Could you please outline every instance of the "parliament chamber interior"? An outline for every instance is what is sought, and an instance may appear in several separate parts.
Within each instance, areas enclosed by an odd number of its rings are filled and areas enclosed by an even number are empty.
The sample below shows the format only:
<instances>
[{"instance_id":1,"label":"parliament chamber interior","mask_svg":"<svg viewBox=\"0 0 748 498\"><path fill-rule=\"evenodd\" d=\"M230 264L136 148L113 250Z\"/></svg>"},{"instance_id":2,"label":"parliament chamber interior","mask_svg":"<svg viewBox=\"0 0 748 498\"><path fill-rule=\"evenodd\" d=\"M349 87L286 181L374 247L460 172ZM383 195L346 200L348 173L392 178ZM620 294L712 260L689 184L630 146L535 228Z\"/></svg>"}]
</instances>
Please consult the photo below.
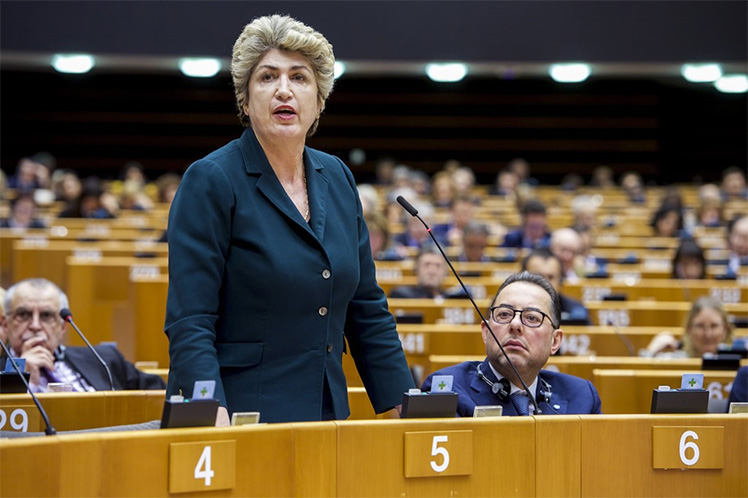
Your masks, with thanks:
<instances>
[{"instance_id":1,"label":"parliament chamber interior","mask_svg":"<svg viewBox=\"0 0 748 498\"><path fill-rule=\"evenodd\" d=\"M339 157L355 177L378 285L384 293L415 387L438 371L488 356L483 322L503 281L529 268L534 257L554 264L539 271L562 298L560 346L541 368L590 382L599 395L602 413L518 416L400 418L396 408L376 413L348 340L341 357L351 415L345 420L298 421L241 425L160 428L168 401L165 389L45 389L35 392L43 413L25 388L10 390L13 369L3 353L0 383L0 496L368 496L515 496L519 497L672 496L748 497L748 404L745 371L748 367L748 81L742 93L723 93L709 83L686 82L679 64L713 59L746 79L746 5L739 2L691 2L674 28L661 24L675 5L613 2L607 11L595 3L536 3L537 13L514 2L466 2L465 12L454 2L354 2L360 6L326 2L221 2L214 12L206 2L183 2L184 28L155 26L153 20L176 12L177 5L33 1L2 4L2 127L0 217L0 289L31 279L47 279L66 294L74 322L92 345L112 345L137 372L168 381L171 358L165 327L169 292L169 212L184 173L193 162L241 135L228 59L236 35L251 19L280 9L326 34L349 69L338 77L308 146ZM546 62L581 57L571 42L566 59L552 50L554 42L511 31L481 42L470 35L476 54L459 42L431 47L401 33L417 19L430 17L418 6L431 5L434 27L423 27L425 41L446 34L448 17L516 16L522 26L554 26L554 18L630 22L639 11L653 39L621 49L622 26L610 27L609 60L588 48L599 60L587 82L567 84L550 79ZM174 61L180 37L185 56L200 51L199 40L213 51L218 39L223 68L212 78L190 78L179 73ZM46 65L52 52L85 50L88 41L103 65L86 74L65 74ZM655 411L653 397L687 393L686 377L700 381L704 410ZM427 79L422 61L454 59L475 57L465 78L448 84ZM707 347L699 342L709 325L694 324L697 302L723 319L724 336ZM706 35L702 45L687 36L712 23L724 23L724 40ZM2 341L10 348L11 314L14 294L3 300ZM180 30L221 20L221 35L208 29L196 42ZM430 250L438 263L431 283L419 261ZM125 35L142 27L143 38L161 41L161 52ZM63 340L70 349L87 345L70 325ZM407 213L396 197L411 200L428 228ZM590 46L604 35L587 26L578 37ZM92 28L95 18L114 26L106 35ZM512 60L511 41L525 45L521 57ZM443 245L446 260L433 251L432 237ZM358 32L370 40L345 46ZM50 39L27 40L46 28ZM192 199L198 217L205 199ZM491 23L477 23L489 38ZM88 12L95 17L85 21L73 17ZM45 436L50 421L57 433Z\"/></svg>"}]
</instances>

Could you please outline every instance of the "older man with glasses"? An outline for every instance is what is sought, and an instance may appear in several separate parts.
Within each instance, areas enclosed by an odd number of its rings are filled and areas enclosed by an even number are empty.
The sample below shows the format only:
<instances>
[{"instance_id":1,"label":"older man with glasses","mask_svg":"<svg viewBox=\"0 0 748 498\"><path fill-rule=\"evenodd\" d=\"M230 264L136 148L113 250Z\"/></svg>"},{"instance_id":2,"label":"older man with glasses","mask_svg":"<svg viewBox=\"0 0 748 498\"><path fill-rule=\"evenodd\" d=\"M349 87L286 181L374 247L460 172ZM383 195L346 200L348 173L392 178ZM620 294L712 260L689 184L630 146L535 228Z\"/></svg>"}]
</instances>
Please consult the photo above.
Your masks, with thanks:
<instances>
[{"instance_id":1,"label":"older man with glasses","mask_svg":"<svg viewBox=\"0 0 748 498\"><path fill-rule=\"evenodd\" d=\"M569 375L542 369L549 357L559 349L564 334L560 327L560 306L557 292L545 278L525 271L508 277L497 292L486 318L490 328L482 323L481 330L487 356L483 362L469 361L437 371L426 379L421 389L430 392L434 376L452 376L452 390L458 393L457 416L473 416L476 406L502 405L504 415L534 415L538 406L542 414L590 414L601 413L601 401L595 388L589 381ZM502 345L514 368L500 350L497 341ZM527 396L523 383L527 386L534 400Z\"/></svg>"},{"instance_id":2,"label":"older man with glasses","mask_svg":"<svg viewBox=\"0 0 748 498\"><path fill-rule=\"evenodd\" d=\"M30 373L30 388L35 392L47 392L51 383L69 384L74 391L110 390L108 376L103 366L87 347L67 347L63 344L67 325L60 315L60 310L69 306L67 296L53 283L45 279L27 279L19 282L8 289L4 301L5 312L0 319L12 356L25 359L25 370ZM114 390L165 389L165 383L159 376L142 373L115 348L106 344L95 348L111 370Z\"/></svg>"}]
</instances>

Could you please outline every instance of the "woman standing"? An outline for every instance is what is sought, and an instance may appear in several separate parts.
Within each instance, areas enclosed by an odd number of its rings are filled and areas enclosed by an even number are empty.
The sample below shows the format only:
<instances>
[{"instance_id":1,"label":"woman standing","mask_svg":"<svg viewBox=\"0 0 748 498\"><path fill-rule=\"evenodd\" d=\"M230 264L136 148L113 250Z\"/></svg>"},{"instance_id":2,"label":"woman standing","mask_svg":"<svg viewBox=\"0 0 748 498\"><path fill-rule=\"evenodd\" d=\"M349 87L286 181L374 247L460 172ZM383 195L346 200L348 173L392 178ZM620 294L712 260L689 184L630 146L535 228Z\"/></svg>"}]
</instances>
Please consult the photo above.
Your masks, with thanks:
<instances>
[{"instance_id":1,"label":"woman standing","mask_svg":"<svg viewBox=\"0 0 748 498\"><path fill-rule=\"evenodd\" d=\"M228 425L231 412L260 411L263 422L342 419L349 415L346 381L341 362L347 343L376 412L382 412L397 406L413 383L383 290L377 285L367 230L352 174L340 159L305 146L306 138L315 132L325 101L332 89L334 57L331 46L321 34L289 17L275 15L256 19L246 26L234 46L231 70L241 122L247 128L241 137L189 166L171 207L169 225L169 288L166 323L171 362L167 394L191 393L195 380L216 380L215 397L221 401L216 425Z\"/></svg>"}]
</instances>

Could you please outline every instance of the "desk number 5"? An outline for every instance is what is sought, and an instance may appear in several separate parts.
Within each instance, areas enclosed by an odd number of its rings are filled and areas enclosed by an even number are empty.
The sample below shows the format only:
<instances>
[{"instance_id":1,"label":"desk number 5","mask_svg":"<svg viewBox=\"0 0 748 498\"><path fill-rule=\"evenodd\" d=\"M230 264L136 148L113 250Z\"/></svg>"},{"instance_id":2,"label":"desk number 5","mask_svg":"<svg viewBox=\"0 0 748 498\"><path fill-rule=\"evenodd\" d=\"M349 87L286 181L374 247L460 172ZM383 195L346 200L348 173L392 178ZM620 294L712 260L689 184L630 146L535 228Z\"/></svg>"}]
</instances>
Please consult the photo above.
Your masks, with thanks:
<instances>
[{"instance_id":1,"label":"desk number 5","mask_svg":"<svg viewBox=\"0 0 748 498\"><path fill-rule=\"evenodd\" d=\"M435 460L433 460L429 463L434 471L440 473L444 471L448 468L450 460L449 454L446 448L438 446L438 443L446 443L448 440L448 436L444 435L445 436L434 436L433 438L432 451L431 455L434 456L441 454L443 458L442 464L437 464Z\"/></svg>"}]
</instances>

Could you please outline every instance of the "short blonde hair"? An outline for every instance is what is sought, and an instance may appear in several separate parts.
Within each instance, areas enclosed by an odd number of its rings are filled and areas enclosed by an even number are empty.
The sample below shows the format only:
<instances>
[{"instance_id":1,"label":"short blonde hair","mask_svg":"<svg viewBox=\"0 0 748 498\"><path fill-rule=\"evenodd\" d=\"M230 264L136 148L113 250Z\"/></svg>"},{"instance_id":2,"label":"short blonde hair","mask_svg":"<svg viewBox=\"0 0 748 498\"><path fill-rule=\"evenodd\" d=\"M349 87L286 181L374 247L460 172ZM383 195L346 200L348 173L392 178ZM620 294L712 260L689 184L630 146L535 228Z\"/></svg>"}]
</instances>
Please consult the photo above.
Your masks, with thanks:
<instances>
[{"instance_id":1,"label":"short blonde hair","mask_svg":"<svg viewBox=\"0 0 748 498\"><path fill-rule=\"evenodd\" d=\"M323 35L312 28L288 16L272 15L258 18L247 24L234 44L232 57L231 70L239 116L243 127L251 126L249 117L244 111L249 98L248 91L249 80L256 66L266 53L272 49L277 49L300 54L310 62L316 78L320 109L324 109L325 102L332 91L334 80L334 64L335 60L332 46ZM310 136L316 131L319 121L317 117L306 135Z\"/></svg>"},{"instance_id":2,"label":"short blonde hair","mask_svg":"<svg viewBox=\"0 0 748 498\"><path fill-rule=\"evenodd\" d=\"M694 317L704 309L712 309L718 312L722 318L725 329L725 338L724 342L729 344L732 340L733 328L734 328L729 316L725 310L721 302L710 296L702 296L694 301L685 321L684 332L682 340L683 344L683 350L686 351L689 357L698 357L699 353L694 348L690 335L690 331Z\"/></svg>"}]
</instances>

